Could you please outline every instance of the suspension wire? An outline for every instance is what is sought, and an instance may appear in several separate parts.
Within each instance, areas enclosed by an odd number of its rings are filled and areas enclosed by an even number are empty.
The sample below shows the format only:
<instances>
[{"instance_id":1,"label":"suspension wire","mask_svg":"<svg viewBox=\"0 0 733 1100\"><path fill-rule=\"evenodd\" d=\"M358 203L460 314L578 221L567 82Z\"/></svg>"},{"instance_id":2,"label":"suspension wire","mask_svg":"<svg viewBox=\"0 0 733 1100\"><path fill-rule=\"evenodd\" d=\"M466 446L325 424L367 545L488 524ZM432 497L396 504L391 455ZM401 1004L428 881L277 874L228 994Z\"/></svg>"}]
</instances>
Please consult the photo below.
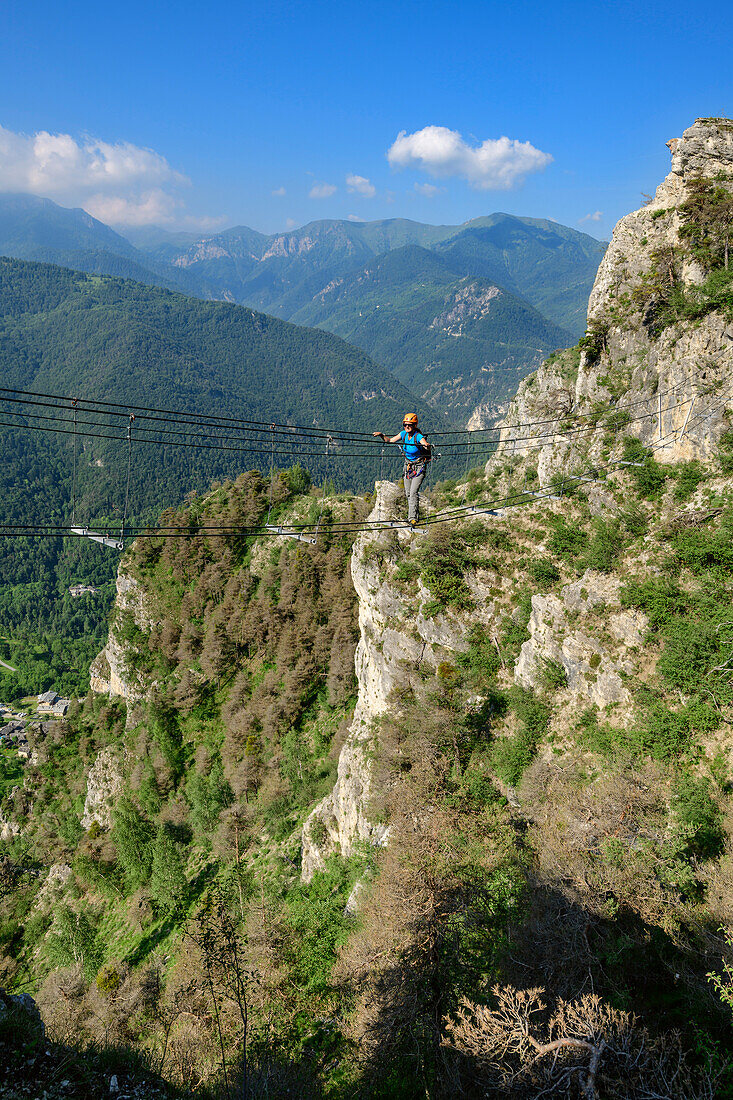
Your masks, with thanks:
<instances>
[{"instance_id":1,"label":"suspension wire","mask_svg":"<svg viewBox=\"0 0 733 1100\"><path fill-rule=\"evenodd\" d=\"M262 422L210 414L189 413L184 410L169 410L150 407L125 406L113 402L81 399L80 410L100 416L117 417L126 416L134 409L137 420L158 420L168 424L188 425L218 430L230 429L233 424L246 425L236 430L243 432L259 432L266 424ZM278 434L290 437L301 434L308 438L323 438L331 435L333 439L367 442L371 441L371 433L275 423L269 425L270 431L277 430ZM571 412L562 416L541 420L499 425L489 428L464 429L452 431L433 431L432 435L441 438L448 436L469 436L501 432L512 428L538 426L587 417L583 412ZM71 399L62 396L0 387L0 393L20 394L20 397L4 397L0 400L20 404L27 404L58 408L71 407ZM607 404L610 411L620 411L646 403L648 399L643 398L623 406L613 401ZM682 387L683 383L659 393L674 393ZM111 426L88 421L83 423L99 426ZM173 429L158 429L169 432ZM165 414L160 416L146 414ZM602 412L596 411L598 417Z\"/></svg>"},{"instance_id":2,"label":"suspension wire","mask_svg":"<svg viewBox=\"0 0 733 1100\"><path fill-rule=\"evenodd\" d=\"M470 452L467 446L466 451L466 459L463 478L463 502L465 506L468 484L467 480L469 465L469 456ZM470 438L467 431L467 443Z\"/></svg>"},{"instance_id":3,"label":"suspension wire","mask_svg":"<svg viewBox=\"0 0 733 1100\"><path fill-rule=\"evenodd\" d=\"M282 429L288 432L300 432L321 437L329 435L346 438L371 439L371 433L333 428L321 428L311 425L276 423L215 414L190 413L185 410L175 410L153 407L131 405L97 399L80 399L82 411L100 413L98 415L125 417L133 410L137 419L156 419L156 416L147 414L161 414L167 422L175 422L182 417L194 418L186 422L197 423L211 422L210 426L226 428L236 424L243 425L251 429ZM21 396L0 398L4 401L26 404L46 405L50 403L55 407L60 403L69 404L70 399L62 395L0 387L0 394L13 394ZM90 406L104 406L100 410Z\"/></svg>"},{"instance_id":4,"label":"suspension wire","mask_svg":"<svg viewBox=\"0 0 733 1100\"><path fill-rule=\"evenodd\" d=\"M528 495L521 492L514 492L493 500L474 505L467 509L459 508L433 514L426 522L426 526L460 519L464 512L477 513L488 511L498 506L517 507L539 501L552 499L555 491L551 485L537 492ZM237 527L227 528L218 527L143 528L135 529L136 537L190 537L238 535L246 534L259 536L278 535L281 531L263 531L261 527ZM31 537L56 537L67 534L67 528L46 526L44 530L39 530L36 525L0 524L0 536L21 535ZM394 525L390 522L366 525L351 521L331 524L342 531L355 530L369 530L374 531L392 529ZM728 402L731 394L728 390L721 400L692 419L692 423L703 423ZM615 469L621 460L617 460L595 469L595 477L589 478L579 475L571 476L568 481L599 480L603 472ZM314 527L313 523L282 528L282 531L300 531ZM666 445L665 438L646 449L652 452ZM672 431L669 436L679 436L679 431Z\"/></svg>"},{"instance_id":5,"label":"suspension wire","mask_svg":"<svg viewBox=\"0 0 733 1100\"><path fill-rule=\"evenodd\" d=\"M123 514L120 535L120 543L124 540L125 527L128 511L131 468L132 446L132 428L135 418L134 414L130 414L127 431L127 472Z\"/></svg>"},{"instance_id":6,"label":"suspension wire","mask_svg":"<svg viewBox=\"0 0 733 1100\"><path fill-rule=\"evenodd\" d=\"M324 504L328 479L328 474L330 466L330 448L333 441L330 435L328 437L326 443L325 459L326 457L324 478L319 511L315 531L315 541L317 541L320 526L324 508Z\"/></svg>"},{"instance_id":7,"label":"suspension wire","mask_svg":"<svg viewBox=\"0 0 733 1100\"><path fill-rule=\"evenodd\" d=\"M193 449L216 449L238 451L245 453L252 453L252 448L216 445L190 442L186 443L164 439L147 439L146 442L168 445L188 446ZM450 450L444 453L451 455L459 453L469 445L478 450L487 450L492 451L505 440L487 440L474 444L470 439L470 430L466 429L462 433L466 435L467 443L463 444L450 444ZM524 437L514 437L513 441L520 442L526 438L535 441L539 441L545 438L552 438L558 434L570 434L596 430L597 424L575 429L567 428L560 432L548 433L544 435ZM278 453L286 454L290 457L307 457L316 453L304 449L299 452L278 450ZM44 417L37 414L26 414L27 418L50 420L64 423L66 419L57 417ZM108 435L104 433L94 433L88 432L84 435L92 437L119 439L119 435ZM567 421L568 417L558 417L553 420L530 422L525 422L534 424L557 423ZM362 457L362 452L345 452L343 457ZM197 433L190 433L195 438L201 438L206 439L219 437L203 436ZM158 433L169 434L173 429L157 429ZM483 431L505 431L506 427L492 429L483 429ZM45 430L63 434L64 430L49 428ZM139 431L154 432L155 429L138 428ZM676 392L682 385L665 392ZM99 425L95 422L83 422L96 426L106 426ZM18 426L11 423L4 422L6 426ZM189 439L189 433L174 433L187 436ZM257 448L254 453L260 453L261 448ZM32 428L33 426L26 423L25 427ZM271 428L274 443L273 424ZM645 417L636 417L635 421ZM213 427L222 428L221 424ZM637 402L633 404L642 404Z\"/></svg>"},{"instance_id":8,"label":"suspension wire","mask_svg":"<svg viewBox=\"0 0 733 1100\"><path fill-rule=\"evenodd\" d=\"M543 445L541 441L549 439L556 440L558 436L566 437L598 431L600 426L594 423L575 428L562 429L537 435L519 436L470 444L470 449L477 453L492 453L503 444L523 442ZM236 453L261 453L261 448L252 448L226 444L202 442L186 442L179 440L152 438L139 441L154 445L184 447L193 450L215 450ZM22 427L28 430L49 431L55 434L74 434L72 421L51 417L41 418L56 423L72 423L72 429L65 429L4 421L0 421L0 426ZM316 451L274 449L274 432L272 438L272 454L283 454L291 458L310 457L320 453ZM126 435L92 432L80 433L85 438L100 438L124 442ZM439 453L449 457L465 453L467 444L450 444ZM648 412L629 419L615 431L639 421L655 417L655 412ZM362 458L374 451L341 452L342 458ZM685 399L668 407L668 412L687 403ZM23 414L28 419L35 419L37 414ZM566 418L557 418L554 422L561 423ZM527 445L523 450L533 449ZM138 428L138 432L146 430Z\"/></svg>"},{"instance_id":9,"label":"suspension wire","mask_svg":"<svg viewBox=\"0 0 733 1100\"><path fill-rule=\"evenodd\" d=\"M385 446L383 442L381 449L380 460L380 472L379 483L383 483L383 469L385 449ZM381 522L382 502L380 493L377 489L378 513L378 518Z\"/></svg>"},{"instance_id":10,"label":"suspension wire","mask_svg":"<svg viewBox=\"0 0 733 1100\"><path fill-rule=\"evenodd\" d=\"M272 435L272 444L270 460L270 473L269 498L269 502L267 520L267 525L269 525L271 521L271 516L273 504L274 470L275 438L274 432L275 430L275 425L271 425Z\"/></svg>"},{"instance_id":11,"label":"suspension wire","mask_svg":"<svg viewBox=\"0 0 733 1100\"><path fill-rule=\"evenodd\" d=\"M72 488L72 525L76 524L76 489L77 467L77 404L76 399L73 401L74 419L73 459Z\"/></svg>"},{"instance_id":12,"label":"suspension wire","mask_svg":"<svg viewBox=\"0 0 733 1100\"><path fill-rule=\"evenodd\" d=\"M5 524L7 525L0 525L0 530L7 532L11 530L17 533L23 532L24 531L30 533L37 532L37 525ZM704 417L702 413L693 419L691 423L699 423L703 419L707 419L714 414L717 408L719 408L727 402L728 395L724 394L722 401L718 402ZM437 513L432 517L432 521L437 521L444 517L449 517L458 518L458 514L467 509L454 509L449 512ZM692 404L698 395L696 394L684 401L680 402L669 408L675 408L680 407L689 401ZM353 523L340 523L333 525L345 529L363 525L355 525ZM141 534L151 535L155 535L155 530L148 528L135 530L139 530ZM507 498L501 498L503 500L490 502L482 507L487 507L504 502ZM49 525L45 525L45 532L47 532L50 537L54 529ZM330 451L330 447L333 440L330 438L327 442L327 452ZM298 529L302 530L314 525L298 525ZM223 532L230 529L218 528L209 530ZM566 434L564 433L553 433L553 435L546 438L555 438L559 434ZM473 511L479 510L480 506L476 505L470 510ZM688 416L686 419L686 423L690 419L691 407L688 411ZM273 478L271 476L271 498L272 499ZM638 421L647 417L642 416L635 418ZM180 528L176 529L176 534L181 534ZM651 450L656 450L658 445L648 449ZM163 529L159 528L157 530L163 535ZM271 455L271 470L272 472L273 462ZM23 425L32 429L34 427L30 425ZM274 434L273 436L273 453L274 451ZM67 528L57 528L60 530L67 530ZM707 393L710 393L710 387L708 387ZM673 433L670 435L679 435L679 433ZM534 437L536 440L544 437ZM49 430L36 428L35 430ZM258 531L255 527L252 531ZM187 535L193 532L185 532ZM573 478L570 480L577 480L577 478ZM530 450L530 448L525 448L525 450ZM17 427L18 425L9 425ZM611 465L616 465L616 463L612 463ZM535 497L539 494L533 494ZM135 414L127 414L131 416ZM663 445L667 445L665 442Z\"/></svg>"}]
</instances>

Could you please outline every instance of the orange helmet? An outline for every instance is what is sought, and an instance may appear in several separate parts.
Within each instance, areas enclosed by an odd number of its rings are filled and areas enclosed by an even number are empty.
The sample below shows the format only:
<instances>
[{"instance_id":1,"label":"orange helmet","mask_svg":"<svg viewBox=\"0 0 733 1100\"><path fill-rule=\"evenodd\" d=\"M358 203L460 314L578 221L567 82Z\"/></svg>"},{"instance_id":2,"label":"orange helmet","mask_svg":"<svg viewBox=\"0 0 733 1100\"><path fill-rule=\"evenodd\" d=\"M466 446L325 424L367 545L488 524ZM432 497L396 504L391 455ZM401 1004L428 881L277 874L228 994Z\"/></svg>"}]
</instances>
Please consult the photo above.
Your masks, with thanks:
<instances>
[{"instance_id":1,"label":"orange helmet","mask_svg":"<svg viewBox=\"0 0 733 1100\"><path fill-rule=\"evenodd\" d=\"M416 413L407 413L403 418L403 426L412 425L417 426L418 422L418 417Z\"/></svg>"}]
</instances>

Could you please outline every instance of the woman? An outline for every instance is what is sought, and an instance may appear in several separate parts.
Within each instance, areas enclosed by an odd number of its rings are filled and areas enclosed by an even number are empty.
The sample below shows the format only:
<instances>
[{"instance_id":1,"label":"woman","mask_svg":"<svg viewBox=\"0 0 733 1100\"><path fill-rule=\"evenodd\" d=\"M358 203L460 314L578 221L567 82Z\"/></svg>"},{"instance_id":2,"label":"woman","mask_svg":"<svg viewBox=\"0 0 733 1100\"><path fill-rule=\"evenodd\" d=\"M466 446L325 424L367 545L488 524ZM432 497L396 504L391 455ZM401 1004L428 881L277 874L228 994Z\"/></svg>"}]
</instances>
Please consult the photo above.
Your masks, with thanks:
<instances>
[{"instance_id":1,"label":"woman","mask_svg":"<svg viewBox=\"0 0 733 1100\"><path fill-rule=\"evenodd\" d=\"M408 520L411 526L416 526L419 519L419 491L427 470L427 466L431 456L431 445L424 436L417 431L418 417L416 413L405 414L403 421L403 431L392 437L388 437L382 432L377 431L372 434L387 443L399 443L405 457L404 471L403 475L405 492L408 503Z\"/></svg>"}]
</instances>

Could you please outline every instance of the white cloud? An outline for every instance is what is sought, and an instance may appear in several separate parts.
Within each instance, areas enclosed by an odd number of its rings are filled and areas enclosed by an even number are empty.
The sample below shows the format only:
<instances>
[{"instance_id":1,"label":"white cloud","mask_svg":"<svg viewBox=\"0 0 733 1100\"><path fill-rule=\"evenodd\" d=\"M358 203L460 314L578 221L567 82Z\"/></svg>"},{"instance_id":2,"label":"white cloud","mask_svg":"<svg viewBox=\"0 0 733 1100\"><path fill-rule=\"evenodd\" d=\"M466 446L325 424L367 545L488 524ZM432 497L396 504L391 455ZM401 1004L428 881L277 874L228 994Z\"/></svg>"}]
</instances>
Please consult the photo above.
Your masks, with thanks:
<instances>
[{"instance_id":1,"label":"white cloud","mask_svg":"<svg viewBox=\"0 0 733 1100\"><path fill-rule=\"evenodd\" d=\"M279 188L272 190L271 195L278 197L282 197L286 195L286 190L284 186L279 187Z\"/></svg>"},{"instance_id":2,"label":"white cloud","mask_svg":"<svg viewBox=\"0 0 733 1100\"><path fill-rule=\"evenodd\" d=\"M164 224L190 222L181 212L184 204L175 192L189 182L185 176L174 170L163 156L153 150L140 147L128 142L111 143L89 137L77 139L70 135L39 131L30 135L14 132L0 126L0 192L18 191L52 198L63 204L80 205L102 220L122 225Z\"/></svg>"},{"instance_id":3,"label":"white cloud","mask_svg":"<svg viewBox=\"0 0 733 1100\"><path fill-rule=\"evenodd\" d=\"M346 182L349 192L358 194L366 198L373 198L376 193L376 189L369 179L358 175L351 174L346 176Z\"/></svg>"},{"instance_id":4,"label":"white cloud","mask_svg":"<svg viewBox=\"0 0 733 1100\"><path fill-rule=\"evenodd\" d=\"M176 220L176 212L181 210L183 202L160 189L154 189L131 199L118 195L107 195L100 193L88 196L83 202L84 209L95 218L105 223L115 225L140 226L154 224L168 224Z\"/></svg>"},{"instance_id":5,"label":"white cloud","mask_svg":"<svg viewBox=\"0 0 733 1100\"><path fill-rule=\"evenodd\" d=\"M466 180L472 188L480 190L508 190L519 185L528 173L544 170L552 161L552 156L537 149L529 143L503 137L487 140L476 146L470 146L459 132L440 126L428 126L411 134L402 130L388 151L387 158L393 169L412 168L423 171L435 178L459 177Z\"/></svg>"},{"instance_id":6,"label":"white cloud","mask_svg":"<svg viewBox=\"0 0 733 1100\"><path fill-rule=\"evenodd\" d=\"M592 213L589 213L578 219L578 222L581 223L588 221L598 222L602 220L603 216L603 212L598 210Z\"/></svg>"},{"instance_id":7,"label":"white cloud","mask_svg":"<svg viewBox=\"0 0 733 1100\"><path fill-rule=\"evenodd\" d=\"M414 190L425 197L432 198L446 189L441 188L429 183L416 183L414 185Z\"/></svg>"},{"instance_id":8,"label":"white cloud","mask_svg":"<svg viewBox=\"0 0 733 1100\"><path fill-rule=\"evenodd\" d=\"M290 230L297 226L297 221L292 218L286 218L286 229Z\"/></svg>"},{"instance_id":9,"label":"white cloud","mask_svg":"<svg viewBox=\"0 0 733 1100\"><path fill-rule=\"evenodd\" d=\"M337 190L337 186L327 183L317 183L312 186L309 193L309 198L316 199L322 199L331 197Z\"/></svg>"},{"instance_id":10,"label":"white cloud","mask_svg":"<svg viewBox=\"0 0 733 1100\"><path fill-rule=\"evenodd\" d=\"M352 214L347 215L347 220L353 222L363 222L365 218Z\"/></svg>"}]
</instances>

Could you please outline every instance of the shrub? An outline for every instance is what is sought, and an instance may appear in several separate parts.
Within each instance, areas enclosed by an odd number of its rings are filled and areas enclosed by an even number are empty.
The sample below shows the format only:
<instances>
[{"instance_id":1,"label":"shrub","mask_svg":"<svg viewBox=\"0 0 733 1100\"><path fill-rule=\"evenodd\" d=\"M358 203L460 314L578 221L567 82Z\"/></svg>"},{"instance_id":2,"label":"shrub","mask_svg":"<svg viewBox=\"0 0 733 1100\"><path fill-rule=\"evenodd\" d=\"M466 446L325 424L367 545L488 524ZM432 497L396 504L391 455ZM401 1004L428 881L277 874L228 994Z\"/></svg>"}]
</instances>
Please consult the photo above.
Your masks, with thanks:
<instances>
[{"instance_id":1,"label":"shrub","mask_svg":"<svg viewBox=\"0 0 733 1100\"><path fill-rule=\"evenodd\" d=\"M423 581L430 591L436 610L452 606L462 610L470 610L473 606L473 600L464 575L478 566L479 560L468 546L468 540L472 535L471 531L454 531L446 532L438 530L421 556L421 574Z\"/></svg>"},{"instance_id":2,"label":"shrub","mask_svg":"<svg viewBox=\"0 0 733 1100\"><path fill-rule=\"evenodd\" d=\"M481 684L485 686L493 681L501 665L501 658L487 628L481 624L474 624L471 628L468 635L468 645L466 651L456 655L456 660L459 667L470 670Z\"/></svg>"},{"instance_id":3,"label":"shrub","mask_svg":"<svg viewBox=\"0 0 733 1100\"><path fill-rule=\"evenodd\" d=\"M545 558L537 558L530 564L529 573L533 580L539 585L546 587L550 587L556 584L560 578L560 573L556 566L549 560Z\"/></svg>"},{"instance_id":4,"label":"shrub","mask_svg":"<svg viewBox=\"0 0 733 1100\"><path fill-rule=\"evenodd\" d=\"M301 494L307 492L311 484L311 478L309 472L298 463L295 464L281 472L281 476L292 494Z\"/></svg>"},{"instance_id":5,"label":"shrub","mask_svg":"<svg viewBox=\"0 0 733 1100\"><path fill-rule=\"evenodd\" d=\"M98 989L103 995L111 997L115 995L120 987L122 979L119 970L112 964L108 964L100 969L96 977L96 984Z\"/></svg>"},{"instance_id":6,"label":"shrub","mask_svg":"<svg viewBox=\"0 0 733 1100\"><path fill-rule=\"evenodd\" d=\"M54 967L62 967L80 964L87 978L91 979L103 962L103 949L97 938L94 913L88 906L81 906L76 912L67 905L63 905L56 914L54 924L46 939L46 948L49 959Z\"/></svg>"},{"instance_id":7,"label":"shrub","mask_svg":"<svg viewBox=\"0 0 733 1100\"><path fill-rule=\"evenodd\" d=\"M503 738L497 741L493 747L491 758L492 767L497 776L506 784L513 787L517 786L524 772L534 758L535 748L525 736L519 734L511 737Z\"/></svg>"},{"instance_id":8,"label":"shrub","mask_svg":"<svg viewBox=\"0 0 733 1100\"><path fill-rule=\"evenodd\" d=\"M688 599L675 582L667 579L648 579L641 581L632 581L620 590L620 601L623 607L637 607L646 613L653 628L658 629L668 623L670 619L688 605Z\"/></svg>"},{"instance_id":9,"label":"shrub","mask_svg":"<svg viewBox=\"0 0 733 1100\"><path fill-rule=\"evenodd\" d=\"M455 806L466 812L479 812L487 806L501 804L504 800L497 790L490 776L480 769L475 767L466 769L461 776L460 783L454 792L447 799L448 805Z\"/></svg>"},{"instance_id":10,"label":"shrub","mask_svg":"<svg viewBox=\"0 0 733 1100\"><path fill-rule=\"evenodd\" d=\"M731 530L727 522L720 530L712 532L700 530L684 530L675 535L673 539L674 554L678 562L697 574L709 571L713 573L726 576L733 573L733 544L731 540Z\"/></svg>"},{"instance_id":11,"label":"shrub","mask_svg":"<svg viewBox=\"0 0 733 1100\"><path fill-rule=\"evenodd\" d=\"M719 443L718 458L722 472L726 474L733 473L733 430L727 430L721 434Z\"/></svg>"},{"instance_id":12,"label":"shrub","mask_svg":"<svg viewBox=\"0 0 733 1100\"><path fill-rule=\"evenodd\" d=\"M584 555L584 566L603 572L611 572L616 561L623 548L623 540L620 530L620 523L615 520L608 521L600 518L595 518L593 526L593 533Z\"/></svg>"},{"instance_id":13,"label":"shrub","mask_svg":"<svg viewBox=\"0 0 733 1100\"><path fill-rule=\"evenodd\" d=\"M674 500L681 501L688 499L695 491L700 483L706 479L707 475L699 460L693 461L679 465L673 475L677 481L674 493Z\"/></svg>"},{"instance_id":14,"label":"shrub","mask_svg":"<svg viewBox=\"0 0 733 1100\"><path fill-rule=\"evenodd\" d=\"M552 533L548 541L548 549L557 556L566 559L571 560L584 550L587 542L587 534L579 528L577 524L569 524L561 515L552 519Z\"/></svg>"},{"instance_id":15,"label":"shrub","mask_svg":"<svg viewBox=\"0 0 733 1100\"><path fill-rule=\"evenodd\" d=\"M632 505L619 513L619 518L629 535L634 537L646 534L648 529L648 523L646 515L638 505Z\"/></svg>"},{"instance_id":16,"label":"shrub","mask_svg":"<svg viewBox=\"0 0 733 1100\"><path fill-rule=\"evenodd\" d=\"M117 861L122 869L128 889L134 891L148 881L152 864L152 848L153 834L152 827L135 803L127 796L123 796L118 802L114 810L111 836L117 852Z\"/></svg>"},{"instance_id":17,"label":"shrub","mask_svg":"<svg viewBox=\"0 0 733 1100\"><path fill-rule=\"evenodd\" d=\"M541 677L543 686L548 690L553 691L567 685L567 675L564 667L558 662L547 659L543 661Z\"/></svg>"},{"instance_id":18,"label":"shrub","mask_svg":"<svg viewBox=\"0 0 733 1100\"><path fill-rule=\"evenodd\" d=\"M714 624L708 620L698 620L688 617L670 621L664 632L664 648L657 664L658 671L670 685L688 691L695 691L706 675L719 661L721 640Z\"/></svg>"},{"instance_id":19,"label":"shrub","mask_svg":"<svg viewBox=\"0 0 733 1100\"><path fill-rule=\"evenodd\" d=\"M507 700L517 716L520 728L517 734L497 741L493 748L491 760L493 768L498 777L511 786L517 785L523 773L534 758L539 743L547 729L551 712L549 706L535 697L533 693L517 686L508 693Z\"/></svg>"},{"instance_id":20,"label":"shrub","mask_svg":"<svg viewBox=\"0 0 733 1100\"><path fill-rule=\"evenodd\" d=\"M231 788L224 776L221 762L218 758L213 764L207 776L193 770L189 775L186 786L186 793L191 808L189 817L194 831L204 838L216 824L222 811L233 802L233 794Z\"/></svg>"},{"instance_id":21,"label":"shrub","mask_svg":"<svg viewBox=\"0 0 733 1100\"><path fill-rule=\"evenodd\" d=\"M659 495L667 478L667 472L655 459L652 453L635 437L625 437L624 444L623 461L635 464L626 467L628 472L636 483L637 491L641 497L650 499Z\"/></svg>"},{"instance_id":22,"label":"shrub","mask_svg":"<svg viewBox=\"0 0 733 1100\"><path fill-rule=\"evenodd\" d=\"M168 826L160 825L154 843L150 883L151 896L158 907L170 914L184 904L188 890L188 883L185 873L180 847L173 839Z\"/></svg>"},{"instance_id":23,"label":"shrub","mask_svg":"<svg viewBox=\"0 0 733 1100\"><path fill-rule=\"evenodd\" d=\"M344 913L344 908L353 884L356 869L353 861L347 861L337 856L330 856L324 870L316 872L309 884L299 884L288 894L287 903L284 953L289 964L291 978L307 995L326 991L338 948L346 940L350 925L349 919Z\"/></svg>"},{"instance_id":24,"label":"shrub","mask_svg":"<svg viewBox=\"0 0 733 1100\"><path fill-rule=\"evenodd\" d=\"M720 809L712 795L710 779L703 777L696 778L686 773L677 783L673 804L678 828L681 827L686 837L686 845L689 855L703 859L714 858L720 855L724 846L725 836Z\"/></svg>"},{"instance_id":25,"label":"shrub","mask_svg":"<svg viewBox=\"0 0 733 1100\"><path fill-rule=\"evenodd\" d=\"M523 593L518 599L514 614L506 616L503 622L503 645L511 657L518 655L521 645L529 638L528 627L531 614L531 597L529 593Z\"/></svg>"}]
</instances>

